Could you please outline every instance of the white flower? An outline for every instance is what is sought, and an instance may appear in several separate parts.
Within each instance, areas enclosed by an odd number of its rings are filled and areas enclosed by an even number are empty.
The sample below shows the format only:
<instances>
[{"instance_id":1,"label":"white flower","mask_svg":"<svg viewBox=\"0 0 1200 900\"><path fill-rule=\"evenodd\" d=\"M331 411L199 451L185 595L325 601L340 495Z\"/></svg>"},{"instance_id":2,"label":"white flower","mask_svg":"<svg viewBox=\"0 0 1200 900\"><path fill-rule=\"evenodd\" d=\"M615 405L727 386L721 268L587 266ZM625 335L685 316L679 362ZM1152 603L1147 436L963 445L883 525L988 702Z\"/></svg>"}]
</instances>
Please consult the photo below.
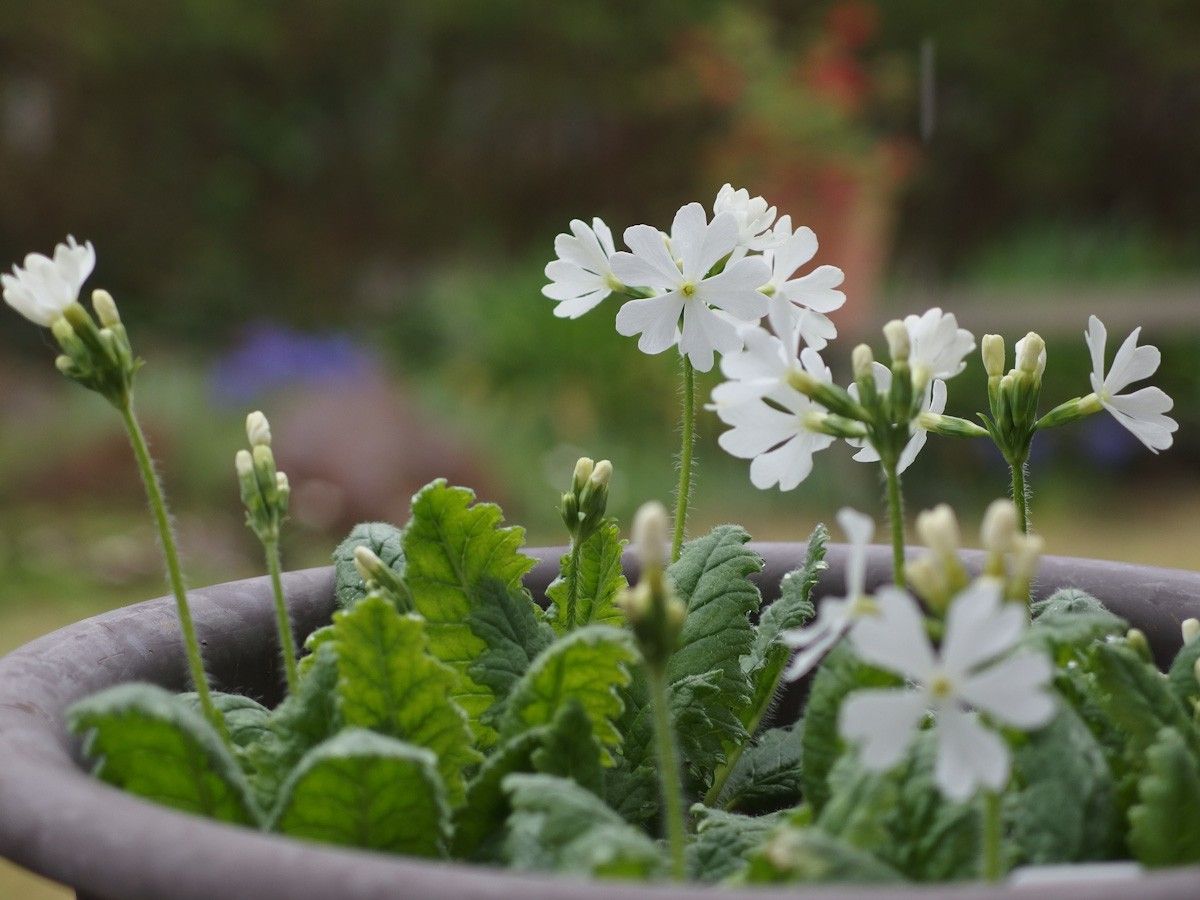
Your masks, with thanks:
<instances>
[{"instance_id":1,"label":"white flower","mask_svg":"<svg viewBox=\"0 0 1200 900\"><path fill-rule=\"evenodd\" d=\"M956 317L935 307L920 316L908 315L903 321L909 333L911 345L909 360L915 384L922 385L930 379L948 379L960 373L966 367L965 358L974 350L975 340L971 332L958 327Z\"/></svg>"},{"instance_id":2,"label":"white flower","mask_svg":"<svg viewBox=\"0 0 1200 900\"><path fill-rule=\"evenodd\" d=\"M659 230L643 224L627 228L623 237L632 252L616 252L611 261L614 275L623 283L660 291L656 296L628 301L617 311L616 328L623 335L641 334L638 347L647 354L660 353L676 343L698 371L707 371L712 368L714 352L729 353L742 349L742 338L734 320L753 324L766 312L766 299L757 289L770 278L769 266L758 256L728 262L722 272L708 276L713 266L732 252L737 240L737 222L730 213L718 215L709 224L702 205L693 202L681 208L675 216L669 240ZM713 307L729 314L732 319L717 314ZM682 313L682 334L678 322Z\"/></svg>"},{"instance_id":3,"label":"white flower","mask_svg":"<svg viewBox=\"0 0 1200 900\"><path fill-rule=\"evenodd\" d=\"M923 399L917 416L910 424L910 439L900 454L897 464L897 474L903 473L915 460L928 439L928 431L922 424L922 416L929 414L939 415L944 413L947 400L947 389L944 381L937 379L925 386ZM891 389L892 371L878 362L872 362L872 368L879 395L886 396ZM864 439L847 439L850 445L861 449L852 457L859 462L878 462L880 457L876 450ZM860 397L857 384L851 384L847 390L856 400Z\"/></svg>"},{"instance_id":4,"label":"white flower","mask_svg":"<svg viewBox=\"0 0 1200 900\"><path fill-rule=\"evenodd\" d=\"M750 473L752 484L761 489L767 489L778 483L781 492L793 489L811 473L813 454L833 443L834 437L811 431L806 424L810 416L823 414L822 408L811 400L785 384L771 391L768 397L775 405L760 399L734 405L716 405L717 415L732 428L718 438L719 445L733 456L752 459ZM817 353L806 347L800 357L804 370L817 379L830 383L831 374Z\"/></svg>"},{"instance_id":5,"label":"white flower","mask_svg":"<svg viewBox=\"0 0 1200 900\"><path fill-rule=\"evenodd\" d=\"M41 254L31 253L25 257L23 269L14 266L12 275L4 274L0 276L5 301L19 313L34 323L48 327L61 316L67 307L78 300L80 289L93 270L95 263L95 252L90 241L81 246L69 235L66 242L57 245L52 260Z\"/></svg>"},{"instance_id":6,"label":"white flower","mask_svg":"<svg viewBox=\"0 0 1200 900\"><path fill-rule=\"evenodd\" d=\"M1091 385L1097 401L1154 453L1169 448L1173 442L1172 433L1178 429L1178 423L1164 414L1174 406L1171 398L1158 387L1145 387L1128 394L1118 393L1134 382L1150 377L1159 368L1161 352L1152 345L1136 346L1141 327L1134 329L1119 348L1107 374L1103 371L1107 335L1104 324L1094 315L1090 317L1085 339L1091 353L1092 362Z\"/></svg>"},{"instance_id":7,"label":"white flower","mask_svg":"<svg viewBox=\"0 0 1200 900\"><path fill-rule=\"evenodd\" d=\"M983 578L966 588L950 606L940 652L932 648L921 613L911 595L894 586L877 591L878 616L861 619L849 636L859 657L869 664L899 674L910 682L907 688L857 690L843 703L838 720L841 736L859 745L861 764L870 769L886 771L902 759L924 715L932 711L937 742L935 779L944 796L960 802L972 796L980 785L997 792L1007 784L1010 768L1009 748L996 733L980 723L978 712L996 723L1030 731L1048 723L1057 708L1049 687L1054 668L1043 652L1023 651L1001 658L1017 644L1026 625L1024 606L1002 601L999 581Z\"/></svg>"},{"instance_id":8,"label":"white flower","mask_svg":"<svg viewBox=\"0 0 1200 900\"><path fill-rule=\"evenodd\" d=\"M713 205L714 217L728 212L736 219L738 231L734 258L739 258L749 251L760 251L776 245L781 237L771 229L776 217L776 208L771 206L761 196L751 197L745 188L735 189L727 182L719 191Z\"/></svg>"},{"instance_id":9,"label":"white flower","mask_svg":"<svg viewBox=\"0 0 1200 900\"><path fill-rule=\"evenodd\" d=\"M798 278L793 277L800 268L811 260L818 250L817 238L812 230L804 225L792 232L790 216L782 216L773 231L780 239L777 248L764 251L763 255L772 268L771 279L760 289L769 297L769 314L772 326L781 335L798 327L805 344L819 351L837 334L836 328L825 314L842 307L846 300L845 293L836 289L844 279L842 269L829 265L818 266L811 272Z\"/></svg>"},{"instance_id":10,"label":"white flower","mask_svg":"<svg viewBox=\"0 0 1200 900\"><path fill-rule=\"evenodd\" d=\"M555 250L558 258L546 265L545 274L552 282L541 289L543 295L558 302L553 313L560 318L576 318L591 310L622 285L613 275L610 260L615 248L611 231L601 218L595 217L590 227L579 219L572 220L570 226L572 234L559 234L555 240Z\"/></svg>"},{"instance_id":11,"label":"white flower","mask_svg":"<svg viewBox=\"0 0 1200 900\"><path fill-rule=\"evenodd\" d=\"M864 616L873 614L876 606L865 594L866 551L874 532L874 523L871 518L850 508L844 508L837 513L838 522L848 539L846 570L846 592L843 597L823 599L819 608L816 621L804 627L785 631L780 636L782 642L790 648L803 648L790 664L783 677L789 680L796 680L808 673L823 655L827 652Z\"/></svg>"}]
</instances>

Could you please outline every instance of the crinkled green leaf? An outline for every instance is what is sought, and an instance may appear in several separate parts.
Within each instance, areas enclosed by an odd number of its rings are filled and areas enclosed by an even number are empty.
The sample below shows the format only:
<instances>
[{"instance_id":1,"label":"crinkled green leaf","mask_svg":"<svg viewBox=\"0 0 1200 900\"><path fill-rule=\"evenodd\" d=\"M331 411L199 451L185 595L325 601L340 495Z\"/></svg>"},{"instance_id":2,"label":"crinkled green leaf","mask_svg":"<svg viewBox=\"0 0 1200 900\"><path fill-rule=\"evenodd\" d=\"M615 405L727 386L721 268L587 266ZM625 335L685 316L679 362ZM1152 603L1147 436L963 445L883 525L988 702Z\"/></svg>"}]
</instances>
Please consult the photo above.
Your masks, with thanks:
<instances>
[{"instance_id":1,"label":"crinkled green leaf","mask_svg":"<svg viewBox=\"0 0 1200 900\"><path fill-rule=\"evenodd\" d=\"M503 785L512 806L504 848L507 860L513 868L619 878L645 878L660 873L664 867L663 855L656 843L639 830L627 824L599 798L570 780L542 774L513 774L504 778Z\"/></svg>"},{"instance_id":2,"label":"crinkled green leaf","mask_svg":"<svg viewBox=\"0 0 1200 900\"><path fill-rule=\"evenodd\" d=\"M1145 865L1155 867L1200 863L1200 757L1176 728L1163 728L1146 752L1147 771L1140 781L1138 803L1129 812L1130 831L1129 842L1137 859Z\"/></svg>"},{"instance_id":3,"label":"crinkled green leaf","mask_svg":"<svg viewBox=\"0 0 1200 900\"><path fill-rule=\"evenodd\" d=\"M504 707L504 703L513 686L527 670L533 659L554 640L554 632L541 618L529 596L523 589L516 589L494 580L484 580L479 586L476 594L479 602L474 605L467 622L471 632L484 642L485 648L468 667L469 676L478 684L490 688L494 697L493 705L482 715L483 723L495 727Z\"/></svg>"},{"instance_id":4,"label":"crinkled green leaf","mask_svg":"<svg viewBox=\"0 0 1200 900\"><path fill-rule=\"evenodd\" d=\"M580 564L576 572L571 553L564 554L560 562L560 575L547 587L546 596L553 603L549 621L558 635L568 632L568 598L572 579L577 579L574 627L593 624L623 625L624 618L615 602L618 594L628 586L622 568L622 553L625 543L620 537L619 528L615 519L608 518L603 520L597 528L583 543L580 549Z\"/></svg>"},{"instance_id":5,"label":"crinkled green leaf","mask_svg":"<svg viewBox=\"0 0 1200 900\"><path fill-rule=\"evenodd\" d=\"M1200 663L1200 639L1195 639L1181 647L1168 671L1168 676L1171 689L1187 710L1196 710L1196 704L1200 702L1200 677L1197 673L1196 663Z\"/></svg>"},{"instance_id":6,"label":"crinkled green leaf","mask_svg":"<svg viewBox=\"0 0 1200 900\"><path fill-rule=\"evenodd\" d=\"M242 695L214 691L209 694L214 705L222 714L235 751L239 751L263 739L269 728L270 710L257 701ZM197 714L202 714L199 696L194 692L185 692L175 695Z\"/></svg>"},{"instance_id":7,"label":"crinkled green leaf","mask_svg":"<svg viewBox=\"0 0 1200 900\"><path fill-rule=\"evenodd\" d=\"M433 754L426 749L359 728L348 728L306 754L283 787L281 800L272 818L272 829L294 837L361 848L420 856L443 856L449 839L450 813Z\"/></svg>"},{"instance_id":8,"label":"crinkled green leaf","mask_svg":"<svg viewBox=\"0 0 1200 900\"><path fill-rule=\"evenodd\" d=\"M805 798L815 811L820 811L829 795L828 776L845 747L838 730L838 715L843 700L849 693L862 688L890 687L900 683L896 677L868 666L861 662L846 643L842 642L827 655L813 679L805 709L802 740L803 750L802 778Z\"/></svg>"},{"instance_id":9,"label":"crinkled green leaf","mask_svg":"<svg viewBox=\"0 0 1200 900\"><path fill-rule=\"evenodd\" d=\"M568 778L599 796L603 785L602 750L593 733L592 724L581 702L573 697L560 707L546 733L541 745L533 754L531 760L537 772Z\"/></svg>"},{"instance_id":10,"label":"crinkled green leaf","mask_svg":"<svg viewBox=\"0 0 1200 900\"><path fill-rule=\"evenodd\" d=\"M630 682L627 666L636 658L627 632L603 625L592 625L574 631L556 641L539 654L510 693L501 731L506 738L526 729L550 724L563 706L576 699L585 711L598 740L605 747L619 747L622 736L612 723L622 714L623 705L617 690ZM606 750L605 762L611 762Z\"/></svg>"},{"instance_id":11,"label":"crinkled green leaf","mask_svg":"<svg viewBox=\"0 0 1200 900\"><path fill-rule=\"evenodd\" d=\"M624 821L637 825L645 825L656 816L660 802L660 787L655 769L649 766L634 768L620 758L615 766L605 769L602 795L606 803L620 815Z\"/></svg>"},{"instance_id":12,"label":"crinkled green leaf","mask_svg":"<svg viewBox=\"0 0 1200 900\"><path fill-rule=\"evenodd\" d=\"M1018 863L1034 865L1106 859L1119 852L1121 823L1114 780L1101 747L1074 709L1064 706L1049 725L1033 733L1014 751L1012 785L1004 803L1010 845Z\"/></svg>"},{"instance_id":13,"label":"crinkled green leaf","mask_svg":"<svg viewBox=\"0 0 1200 900\"><path fill-rule=\"evenodd\" d=\"M847 753L836 765L829 780L831 795L817 821L819 828L849 844L869 852L910 879L928 881L968 879L978 877L980 821L977 806L947 801L936 786L933 773L936 756L936 734L922 731L902 763L885 773L870 771L860 765L855 754Z\"/></svg>"},{"instance_id":14,"label":"crinkled green leaf","mask_svg":"<svg viewBox=\"0 0 1200 900\"><path fill-rule=\"evenodd\" d=\"M471 613L486 600L479 594L483 585L496 582L519 591L522 576L532 567L534 561L518 552L525 534L520 527L502 527L502 512L494 503L474 503L475 494L467 488L450 487L440 478L421 490L413 499L411 519L404 532L403 547L406 560L406 581L413 596L414 608L427 620L431 651L436 657L454 668L461 678L454 698L468 714L480 746L488 746L495 740L495 731L481 720L496 699L493 689L476 681L470 674L471 665L487 650L486 642L471 630Z\"/></svg>"},{"instance_id":15,"label":"crinkled green leaf","mask_svg":"<svg viewBox=\"0 0 1200 900\"><path fill-rule=\"evenodd\" d=\"M507 797L502 788L502 780L512 773L533 771L532 754L541 747L547 731L548 727L523 732L499 744L484 761L467 785L465 804L455 811L455 825L453 841L453 855L458 858L480 861L500 861L500 852L494 845L502 834L510 808Z\"/></svg>"},{"instance_id":16,"label":"crinkled green leaf","mask_svg":"<svg viewBox=\"0 0 1200 900\"><path fill-rule=\"evenodd\" d=\"M455 671L429 654L424 620L416 615L399 613L393 603L378 594L369 594L350 609L334 613L334 648L337 658L338 678L337 687L343 719L347 725L358 726L431 750L451 804L456 806L464 797L463 770L482 759L472 746L472 735L466 715L452 699L458 682Z\"/></svg>"},{"instance_id":17,"label":"crinkled green leaf","mask_svg":"<svg viewBox=\"0 0 1200 900\"><path fill-rule=\"evenodd\" d=\"M778 831L758 850L750 854L748 864L737 882L749 884L892 883L905 881L901 874L866 851L850 845L815 828L798 828L787 826Z\"/></svg>"},{"instance_id":18,"label":"crinkled green leaf","mask_svg":"<svg viewBox=\"0 0 1200 900\"><path fill-rule=\"evenodd\" d=\"M745 750L733 768L717 800L722 808L758 812L779 809L799 802L802 791L802 723L790 727L770 729L762 733L751 747Z\"/></svg>"},{"instance_id":19,"label":"crinkled green leaf","mask_svg":"<svg viewBox=\"0 0 1200 900\"><path fill-rule=\"evenodd\" d=\"M741 718L748 731L754 732L773 701L781 675L792 651L780 641L780 635L787 630L801 627L813 617L815 610L810 594L821 574L827 567L824 561L828 532L823 525L818 525L808 541L806 557L801 567L785 575L781 582L779 598L764 608L756 628L750 653L741 660L742 669L749 675L754 697Z\"/></svg>"},{"instance_id":20,"label":"crinkled green leaf","mask_svg":"<svg viewBox=\"0 0 1200 900\"><path fill-rule=\"evenodd\" d=\"M1032 623L1024 639L1027 644L1041 648L1056 656L1063 650L1083 650L1087 645L1111 635L1123 635L1129 626L1125 620L1109 611L1095 598L1075 588L1065 588L1045 599L1034 602L1031 607Z\"/></svg>"},{"instance_id":21,"label":"crinkled green leaf","mask_svg":"<svg viewBox=\"0 0 1200 900\"><path fill-rule=\"evenodd\" d=\"M785 822L785 814L781 813L759 816L750 816L708 808L697 804L691 809L697 826L695 840L686 848L689 877L698 881L716 883L739 873L747 866L747 854L765 842Z\"/></svg>"},{"instance_id":22,"label":"crinkled green leaf","mask_svg":"<svg viewBox=\"0 0 1200 900\"><path fill-rule=\"evenodd\" d=\"M335 576L335 597L340 608L347 609L351 607L366 595L367 589L355 565L354 554L357 547L364 546L372 551L403 580L405 573L405 558L402 544L403 534L396 526L383 522L370 522L356 525L333 553Z\"/></svg>"},{"instance_id":23,"label":"crinkled green leaf","mask_svg":"<svg viewBox=\"0 0 1200 900\"><path fill-rule=\"evenodd\" d=\"M94 775L132 794L181 810L232 823L257 824L260 816L242 769L213 727L182 700L161 688L147 684L124 684L106 690L73 705L67 713L70 730L83 737L83 754L94 761Z\"/></svg>"},{"instance_id":24,"label":"crinkled green leaf","mask_svg":"<svg viewBox=\"0 0 1200 900\"><path fill-rule=\"evenodd\" d=\"M1200 736L1179 699L1170 688L1167 678L1122 640L1096 644L1090 649L1089 668L1097 688L1099 703L1124 735L1127 752L1140 758L1155 740L1163 727L1174 727L1183 735L1195 752L1200 752Z\"/></svg>"}]
</instances>

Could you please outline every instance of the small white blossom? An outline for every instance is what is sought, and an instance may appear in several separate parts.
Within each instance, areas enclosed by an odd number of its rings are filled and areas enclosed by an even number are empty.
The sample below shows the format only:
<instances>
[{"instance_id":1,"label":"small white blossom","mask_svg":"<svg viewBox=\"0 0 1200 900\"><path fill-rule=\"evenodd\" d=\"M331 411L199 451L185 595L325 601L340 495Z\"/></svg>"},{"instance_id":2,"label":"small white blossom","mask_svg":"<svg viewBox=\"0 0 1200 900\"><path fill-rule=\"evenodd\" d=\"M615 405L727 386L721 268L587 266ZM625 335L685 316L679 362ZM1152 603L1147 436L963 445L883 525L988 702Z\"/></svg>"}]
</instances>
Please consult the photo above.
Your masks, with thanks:
<instances>
[{"instance_id":1,"label":"small white blossom","mask_svg":"<svg viewBox=\"0 0 1200 900\"><path fill-rule=\"evenodd\" d=\"M810 430L808 426L809 416L824 415L824 410L806 396L784 384L769 392L769 400L759 399L734 405L718 404L715 408L719 417L732 428L719 436L718 444L735 457L752 459L750 473L752 483L762 490L778 484L781 491L792 490L811 473L813 455L833 443L833 437ZM832 375L817 353L806 347L800 355L802 368L814 378L829 383Z\"/></svg>"},{"instance_id":2,"label":"small white blossom","mask_svg":"<svg viewBox=\"0 0 1200 900\"><path fill-rule=\"evenodd\" d=\"M1044 373L1047 360L1047 352L1044 339L1035 332L1029 332L1026 336L1018 340L1015 346L1015 356L1016 368L1032 374L1036 380L1040 381Z\"/></svg>"},{"instance_id":3,"label":"small white blossom","mask_svg":"<svg viewBox=\"0 0 1200 900\"><path fill-rule=\"evenodd\" d=\"M1107 333L1104 324L1094 315L1090 317L1085 339L1091 354L1093 368L1090 378L1095 400L1152 451L1156 452L1169 448L1173 442L1172 434L1179 428L1177 422L1164 414L1174 407L1171 398L1158 387L1144 387L1127 394L1119 393L1132 383L1149 377L1157 371L1161 358L1160 350L1151 345L1137 346L1141 327L1135 328L1120 346L1107 373L1104 366Z\"/></svg>"},{"instance_id":4,"label":"small white blossom","mask_svg":"<svg viewBox=\"0 0 1200 900\"><path fill-rule=\"evenodd\" d=\"M844 596L826 598L821 601L816 620L807 626L782 632L780 639L788 647L801 649L789 666L784 675L787 680L796 680L806 675L827 652L863 617L875 613L875 604L865 593L866 551L874 532L874 523L871 518L850 508L844 508L837 513L838 521L848 540L846 567L846 591Z\"/></svg>"},{"instance_id":5,"label":"small white blossom","mask_svg":"<svg viewBox=\"0 0 1200 900\"><path fill-rule=\"evenodd\" d=\"M897 474L903 473L915 460L928 439L928 431L922 424L922 414L944 414L947 400L947 389L944 381L938 379L926 385L920 409L917 416L910 424L910 439L900 454L897 465ZM857 461L869 463L880 461L879 453L864 439L846 439L850 445L861 449L852 457ZM890 390L892 375L891 370L876 361L872 366L878 392L885 397ZM856 400L860 397L857 384L851 384L847 390Z\"/></svg>"},{"instance_id":6,"label":"small white blossom","mask_svg":"<svg viewBox=\"0 0 1200 900\"><path fill-rule=\"evenodd\" d=\"M772 267L771 279L760 289L769 297L769 314L772 327L781 335L798 328L805 344L819 351L837 335L836 328L826 314L842 307L846 300L845 293L836 289L844 279L843 270L831 265L821 265L806 275L794 277L798 270L814 257L818 249L817 237L809 227L801 226L792 232L790 216L782 216L773 231L779 238L777 247L764 251L763 256Z\"/></svg>"},{"instance_id":7,"label":"small white blossom","mask_svg":"<svg viewBox=\"0 0 1200 900\"><path fill-rule=\"evenodd\" d=\"M727 182L719 191L713 205L714 217L726 213L734 217L738 228L734 259L739 258L749 251L760 251L776 246L781 236L771 228L776 218L777 209L760 196L751 197L746 188L735 189Z\"/></svg>"},{"instance_id":8,"label":"small white blossom","mask_svg":"<svg viewBox=\"0 0 1200 900\"><path fill-rule=\"evenodd\" d=\"M925 715L932 712L937 744L934 778L944 796L960 802L971 797L980 786L998 792L1008 781L1011 759L1006 742L978 719L981 712L995 723L1029 731L1046 725L1057 709L1049 687L1054 669L1044 652L1022 651L1006 655L1016 646L1027 624L1023 605L1003 602L999 581L985 578L973 583L955 598L947 614L945 637L939 650L933 649L917 602L905 591L891 586L876 593L879 615L862 619L849 635L856 652L865 663L902 675L910 684L905 688L865 689L851 694L840 708L839 729L843 737L859 746L861 764L870 769L883 771L899 763Z\"/></svg>"},{"instance_id":9,"label":"small white blossom","mask_svg":"<svg viewBox=\"0 0 1200 900\"><path fill-rule=\"evenodd\" d=\"M557 302L553 313L560 318L576 318L591 310L622 285L613 275L610 261L615 249L611 231L601 218L595 217L590 227L578 218L570 222L571 234L559 234L555 240L555 250L558 258L546 265L545 274L551 283L542 288L543 295Z\"/></svg>"},{"instance_id":10,"label":"small white blossom","mask_svg":"<svg viewBox=\"0 0 1200 900\"><path fill-rule=\"evenodd\" d=\"M909 333L911 346L909 360L915 384L922 385L930 379L948 379L960 373L966 367L965 358L975 349L975 340L971 332L958 327L956 317L935 307L920 316L908 315L903 321Z\"/></svg>"},{"instance_id":11,"label":"small white blossom","mask_svg":"<svg viewBox=\"0 0 1200 900\"><path fill-rule=\"evenodd\" d=\"M26 318L39 325L48 327L63 314L67 307L78 300L80 289L95 267L95 253L91 242L79 246L71 235L65 242L57 245L52 259L37 253L30 253L25 258L23 268L13 267L13 274L0 275L5 302Z\"/></svg>"},{"instance_id":12,"label":"small white blossom","mask_svg":"<svg viewBox=\"0 0 1200 900\"><path fill-rule=\"evenodd\" d=\"M730 254L737 242L737 222L731 213L718 214L710 224L700 203L690 203L676 213L669 239L660 231L648 225L635 225L626 230L623 237L631 252L616 252L611 259L614 276L624 283L657 291L656 296L628 301L617 311L616 330L624 336L640 334L639 350L656 355L677 343L698 371L709 371L713 365L714 352L729 353L742 349L743 341L736 320L749 325L760 320L766 311L766 299L757 289L769 279L769 266L758 256L729 261L719 274L707 275L715 264ZM678 325L682 314L682 332ZM723 310L729 317L718 315Z\"/></svg>"}]
</instances>

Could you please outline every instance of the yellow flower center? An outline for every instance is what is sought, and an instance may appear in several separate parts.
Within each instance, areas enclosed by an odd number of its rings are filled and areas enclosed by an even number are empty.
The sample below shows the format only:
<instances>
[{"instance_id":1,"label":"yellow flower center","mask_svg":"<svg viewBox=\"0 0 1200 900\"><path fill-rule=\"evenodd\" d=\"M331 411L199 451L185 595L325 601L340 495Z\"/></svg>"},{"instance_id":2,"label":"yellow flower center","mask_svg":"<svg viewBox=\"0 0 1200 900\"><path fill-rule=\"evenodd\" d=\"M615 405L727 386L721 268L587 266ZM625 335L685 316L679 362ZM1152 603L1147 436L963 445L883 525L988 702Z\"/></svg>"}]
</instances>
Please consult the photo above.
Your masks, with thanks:
<instances>
[{"instance_id":1,"label":"yellow flower center","mask_svg":"<svg viewBox=\"0 0 1200 900\"><path fill-rule=\"evenodd\" d=\"M850 615L855 618L858 618L878 615L879 611L878 605L872 597L864 596L855 597L850 606Z\"/></svg>"},{"instance_id":2,"label":"yellow flower center","mask_svg":"<svg viewBox=\"0 0 1200 900\"><path fill-rule=\"evenodd\" d=\"M951 696L953 692L953 684L949 677L943 674L935 675L930 681L929 686L929 691L933 698L940 700L944 700Z\"/></svg>"},{"instance_id":3,"label":"yellow flower center","mask_svg":"<svg viewBox=\"0 0 1200 900\"><path fill-rule=\"evenodd\" d=\"M695 295L697 288L695 284L689 281L684 283L681 288L681 292L685 297L690 298Z\"/></svg>"}]
</instances>

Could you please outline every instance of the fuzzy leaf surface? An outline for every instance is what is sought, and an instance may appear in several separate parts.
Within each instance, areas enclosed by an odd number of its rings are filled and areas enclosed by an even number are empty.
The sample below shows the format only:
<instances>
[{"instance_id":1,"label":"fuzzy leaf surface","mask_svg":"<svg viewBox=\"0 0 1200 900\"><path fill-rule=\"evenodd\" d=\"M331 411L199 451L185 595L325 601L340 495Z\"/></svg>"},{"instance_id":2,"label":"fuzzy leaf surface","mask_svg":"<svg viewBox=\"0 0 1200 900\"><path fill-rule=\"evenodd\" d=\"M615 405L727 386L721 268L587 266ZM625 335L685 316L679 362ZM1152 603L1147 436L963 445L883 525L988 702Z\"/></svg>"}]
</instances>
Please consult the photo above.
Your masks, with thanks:
<instances>
[{"instance_id":1,"label":"fuzzy leaf surface","mask_svg":"<svg viewBox=\"0 0 1200 900\"><path fill-rule=\"evenodd\" d=\"M354 554L357 547L364 546L374 552L382 562L403 579L405 574L405 559L402 544L403 534L395 525L383 522L370 522L357 524L336 549L333 555L335 575L335 597L340 608L349 609L367 594L367 589L355 565Z\"/></svg>"},{"instance_id":2,"label":"fuzzy leaf surface","mask_svg":"<svg viewBox=\"0 0 1200 900\"><path fill-rule=\"evenodd\" d=\"M868 852L850 845L816 828L797 828L788 826L777 832L762 848L750 854L748 864L739 882L750 884L895 883L905 881L901 874Z\"/></svg>"},{"instance_id":3,"label":"fuzzy leaf surface","mask_svg":"<svg viewBox=\"0 0 1200 900\"><path fill-rule=\"evenodd\" d=\"M1075 588L1067 588L1058 591L1049 597L1033 603L1031 607L1032 621L1024 642L1059 656L1062 650L1082 650L1095 641L1104 640L1107 636L1124 634L1129 626L1125 620L1106 609L1101 602L1090 595Z\"/></svg>"},{"instance_id":4,"label":"fuzzy leaf surface","mask_svg":"<svg viewBox=\"0 0 1200 900\"><path fill-rule=\"evenodd\" d=\"M624 542L620 537L619 528L615 519L606 518L581 546L580 564L576 572L571 553L564 554L560 561L560 575L547 587L546 596L553 604L549 621L556 633L561 636L569 630L567 622L569 585L572 579L577 579L575 627L591 624L605 624L620 627L625 619L615 603L617 596L628 586L621 565Z\"/></svg>"},{"instance_id":5,"label":"fuzzy leaf surface","mask_svg":"<svg viewBox=\"0 0 1200 900\"><path fill-rule=\"evenodd\" d=\"M260 817L243 771L214 728L183 701L155 685L133 683L110 688L75 704L68 712L69 728L83 737L83 754L94 761L94 775L134 795L177 809L222 821L240 824L258 824Z\"/></svg>"},{"instance_id":6,"label":"fuzzy leaf surface","mask_svg":"<svg viewBox=\"0 0 1200 900\"><path fill-rule=\"evenodd\" d=\"M1186 739L1194 752L1200 753L1200 736L1182 704L1169 685L1168 679L1122 640L1093 645L1090 652L1090 670L1098 691L1098 699L1105 712L1125 735L1126 752L1135 758L1142 758L1146 750L1155 743L1162 728L1173 727Z\"/></svg>"},{"instance_id":7,"label":"fuzzy leaf surface","mask_svg":"<svg viewBox=\"0 0 1200 900\"><path fill-rule=\"evenodd\" d=\"M450 813L432 752L361 728L348 728L308 753L283 786L281 801L272 818L273 829L294 837L366 849L429 857L443 855L449 838Z\"/></svg>"},{"instance_id":8,"label":"fuzzy leaf surface","mask_svg":"<svg viewBox=\"0 0 1200 900\"><path fill-rule=\"evenodd\" d=\"M1197 674L1196 666L1200 659L1200 637L1181 647L1168 671L1168 676L1171 689L1187 710L1193 710L1200 699L1200 678Z\"/></svg>"},{"instance_id":9,"label":"fuzzy leaf surface","mask_svg":"<svg viewBox=\"0 0 1200 900\"><path fill-rule=\"evenodd\" d=\"M510 809L507 795L502 788L503 779L514 773L529 773L533 771L532 755L542 746L547 728L526 731L498 744L475 773L467 785L465 804L456 810L452 854L455 858L494 862L502 860L498 846Z\"/></svg>"},{"instance_id":10,"label":"fuzzy leaf surface","mask_svg":"<svg viewBox=\"0 0 1200 900\"><path fill-rule=\"evenodd\" d=\"M504 707L504 702L514 686L540 652L554 641L554 632L541 618L527 593L522 589L515 589L495 580L484 580L477 589L476 596L479 602L475 603L468 619L468 625L472 633L484 642L485 647L468 668L469 676L478 684L490 689L495 699L482 718L487 725L494 726Z\"/></svg>"},{"instance_id":11,"label":"fuzzy leaf surface","mask_svg":"<svg viewBox=\"0 0 1200 900\"><path fill-rule=\"evenodd\" d=\"M1129 811L1130 831L1130 844L1138 861L1152 867L1192 864L1200 862L1200 760L1177 730L1165 727L1147 751L1147 771L1140 781L1138 803Z\"/></svg>"},{"instance_id":12,"label":"fuzzy leaf surface","mask_svg":"<svg viewBox=\"0 0 1200 900\"><path fill-rule=\"evenodd\" d=\"M802 723L790 727L769 729L759 736L754 745L745 750L733 768L717 800L718 804L726 809L759 812L777 809L799 802L802 791Z\"/></svg>"},{"instance_id":13,"label":"fuzzy leaf surface","mask_svg":"<svg viewBox=\"0 0 1200 900\"><path fill-rule=\"evenodd\" d=\"M536 772L568 778L595 794L600 795L603 787L602 748L594 736L591 720L579 699L573 698L560 707L548 729L540 746L532 755L531 760Z\"/></svg>"},{"instance_id":14,"label":"fuzzy leaf surface","mask_svg":"<svg viewBox=\"0 0 1200 900\"><path fill-rule=\"evenodd\" d=\"M688 872L691 878L702 882L715 883L740 873L747 867L747 854L761 845L785 822L786 816L782 813L760 816L750 816L707 808L698 804L691 810L697 823L695 840L687 847Z\"/></svg>"}]
</instances>

